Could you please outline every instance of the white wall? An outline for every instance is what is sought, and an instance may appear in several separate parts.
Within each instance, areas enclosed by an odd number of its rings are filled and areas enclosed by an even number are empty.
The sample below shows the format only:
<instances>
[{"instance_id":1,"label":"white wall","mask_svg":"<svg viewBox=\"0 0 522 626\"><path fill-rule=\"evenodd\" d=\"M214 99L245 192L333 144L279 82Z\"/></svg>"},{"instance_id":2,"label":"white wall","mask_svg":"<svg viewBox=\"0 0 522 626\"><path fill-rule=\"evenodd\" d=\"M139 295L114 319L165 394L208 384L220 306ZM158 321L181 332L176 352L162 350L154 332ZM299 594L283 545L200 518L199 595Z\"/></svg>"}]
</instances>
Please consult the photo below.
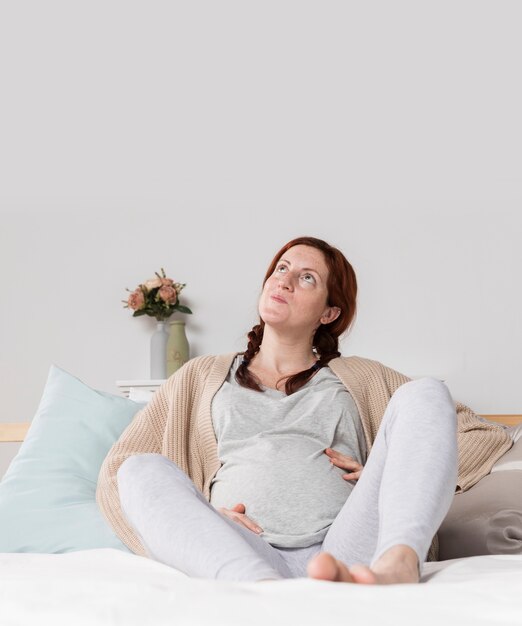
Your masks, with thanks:
<instances>
[{"instance_id":1,"label":"white wall","mask_svg":"<svg viewBox=\"0 0 522 626\"><path fill-rule=\"evenodd\" d=\"M50 364L55 363L97 388L116 393L116 379L148 377L148 343L154 320L132 317L120 302L132 288L163 266L172 278L188 284L182 295L195 314L186 318L193 355L243 349L245 335L255 320L256 300L264 271L274 252L291 237L308 234L324 238L341 248L354 266L359 282L359 311L355 327L342 344L343 352L374 358L409 375L444 376L453 396L479 412L522 412L519 351L522 345L521 287L522 125L520 3L516 2L250 2L56 2L0 3L0 348L2 421L29 421L36 410ZM14 443L0 450L0 473L18 448Z\"/></svg>"}]
</instances>

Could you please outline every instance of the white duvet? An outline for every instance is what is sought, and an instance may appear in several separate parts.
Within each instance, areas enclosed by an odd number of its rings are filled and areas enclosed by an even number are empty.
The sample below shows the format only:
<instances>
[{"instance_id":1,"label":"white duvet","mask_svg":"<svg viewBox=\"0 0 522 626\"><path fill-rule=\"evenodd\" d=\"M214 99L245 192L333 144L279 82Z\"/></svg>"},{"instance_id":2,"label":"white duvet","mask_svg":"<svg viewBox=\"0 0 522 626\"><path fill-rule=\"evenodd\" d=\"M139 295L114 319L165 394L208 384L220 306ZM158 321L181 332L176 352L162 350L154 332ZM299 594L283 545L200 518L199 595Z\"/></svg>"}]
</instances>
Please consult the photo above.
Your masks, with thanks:
<instances>
[{"instance_id":1,"label":"white duvet","mask_svg":"<svg viewBox=\"0 0 522 626\"><path fill-rule=\"evenodd\" d=\"M158 562L114 549L98 549L62 554L0 554L0 626L51 625L58 626L108 625L129 626L171 626L202 625L222 626L313 625L382 626L389 625L439 626L522 625L522 556L483 556L423 565L422 584L414 585L365 586L311 580L303 578L259 583L229 583L195 579Z\"/></svg>"}]
</instances>

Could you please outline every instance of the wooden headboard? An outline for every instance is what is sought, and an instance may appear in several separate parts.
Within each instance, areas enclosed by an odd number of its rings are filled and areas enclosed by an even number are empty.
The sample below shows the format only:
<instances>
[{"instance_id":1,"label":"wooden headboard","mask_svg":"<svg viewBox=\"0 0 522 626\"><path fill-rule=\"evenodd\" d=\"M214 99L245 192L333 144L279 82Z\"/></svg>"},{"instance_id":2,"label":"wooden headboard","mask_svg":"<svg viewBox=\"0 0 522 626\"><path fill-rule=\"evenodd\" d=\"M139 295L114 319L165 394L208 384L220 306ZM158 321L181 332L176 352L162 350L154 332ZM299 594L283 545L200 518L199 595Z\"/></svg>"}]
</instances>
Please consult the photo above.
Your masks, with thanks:
<instances>
[{"instance_id":1,"label":"wooden headboard","mask_svg":"<svg viewBox=\"0 0 522 626\"><path fill-rule=\"evenodd\" d=\"M509 426L515 426L522 423L522 415L518 414L495 414L491 415L485 414L476 414L488 420L488 421L497 422Z\"/></svg>"},{"instance_id":2,"label":"wooden headboard","mask_svg":"<svg viewBox=\"0 0 522 626\"><path fill-rule=\"evenodd\" d=\"M30 422L22 422L18 423L0 423L0 442L22 442L30 426ZM522 423L522 414L484 414L479 416L491 421L496 422L510 426L513 426Z\"/></svg>"}]
</instances>

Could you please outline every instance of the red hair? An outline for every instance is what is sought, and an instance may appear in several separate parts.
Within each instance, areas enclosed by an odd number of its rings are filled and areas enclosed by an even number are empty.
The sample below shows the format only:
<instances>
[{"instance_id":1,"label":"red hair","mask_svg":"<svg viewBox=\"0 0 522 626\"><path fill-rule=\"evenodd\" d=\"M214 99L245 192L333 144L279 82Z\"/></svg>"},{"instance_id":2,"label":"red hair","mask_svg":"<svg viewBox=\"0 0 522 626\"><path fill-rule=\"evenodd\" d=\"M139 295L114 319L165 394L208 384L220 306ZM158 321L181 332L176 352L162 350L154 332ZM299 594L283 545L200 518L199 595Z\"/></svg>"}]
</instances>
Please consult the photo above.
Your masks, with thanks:
<instances>
[{"instance_id":1,"label":"red hair","mask_svg":"<svg viewBox=\"0 0 522 626\"><path fill-rule=\"evenodd\" d=\"M269 266L263 281L263 287L267 280L273 273L278 262L283 254L291 248L298 245L306 245L320 250L323 254L328 270L327 289L328 295L327 302L328 306L340 308L340 315L332 322L319 326L315 333L313 340L313 347L319 359L315 366L289 377L285 384L285 392L289 395L295 392L307 382L319 367L323 367L332 359L341 355L338 349L338 338L353 324L356 314L357 280L353 268L342 253L336 248L324 241L313 237L299 237L288 242L277 252ZM236 380L241 385L258 391L262 391L258 382L248 369L248 364L259 350L262 341L265 323L260 317L259 324L255 325L248 334L248 345L243 360L236 373Z\"/></svg>"}]
</instances>

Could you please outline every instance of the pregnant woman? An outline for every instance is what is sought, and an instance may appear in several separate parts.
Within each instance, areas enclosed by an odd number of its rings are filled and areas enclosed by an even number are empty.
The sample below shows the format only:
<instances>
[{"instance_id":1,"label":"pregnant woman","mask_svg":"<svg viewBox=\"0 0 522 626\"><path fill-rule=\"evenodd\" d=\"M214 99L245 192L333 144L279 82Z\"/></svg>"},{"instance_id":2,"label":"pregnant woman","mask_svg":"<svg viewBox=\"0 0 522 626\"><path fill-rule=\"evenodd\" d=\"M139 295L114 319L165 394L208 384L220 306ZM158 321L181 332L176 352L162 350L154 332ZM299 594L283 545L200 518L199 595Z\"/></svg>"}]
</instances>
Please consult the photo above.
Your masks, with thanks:
<instances>
[{"instance_id":1,"label":"pregnant woman","mask_svg":"<svg viewBox=\"0 0 522 626\"><path fill-rule=\"evenodd\" d=\"M105 459L98 478L97 501L106 518L123 542L135 553L153 558L193 576L233 581L262 581L304 576L333 581L370 584L418 582L423 561L437 559L437 533L456 492L465 491L484 476L513 443L502 427L481 421L468 407L454 402L445 383L429 377L413 380L377 361L355 356L340 357L337 340L352 324L356 310L357 280L352 266L338 249L314 237L301 237L288 242L274 257L266 274L258 304L259 321L250 332L245 352L194 358L168 379L122 434Z\"/></svg>"}]
</instances>

